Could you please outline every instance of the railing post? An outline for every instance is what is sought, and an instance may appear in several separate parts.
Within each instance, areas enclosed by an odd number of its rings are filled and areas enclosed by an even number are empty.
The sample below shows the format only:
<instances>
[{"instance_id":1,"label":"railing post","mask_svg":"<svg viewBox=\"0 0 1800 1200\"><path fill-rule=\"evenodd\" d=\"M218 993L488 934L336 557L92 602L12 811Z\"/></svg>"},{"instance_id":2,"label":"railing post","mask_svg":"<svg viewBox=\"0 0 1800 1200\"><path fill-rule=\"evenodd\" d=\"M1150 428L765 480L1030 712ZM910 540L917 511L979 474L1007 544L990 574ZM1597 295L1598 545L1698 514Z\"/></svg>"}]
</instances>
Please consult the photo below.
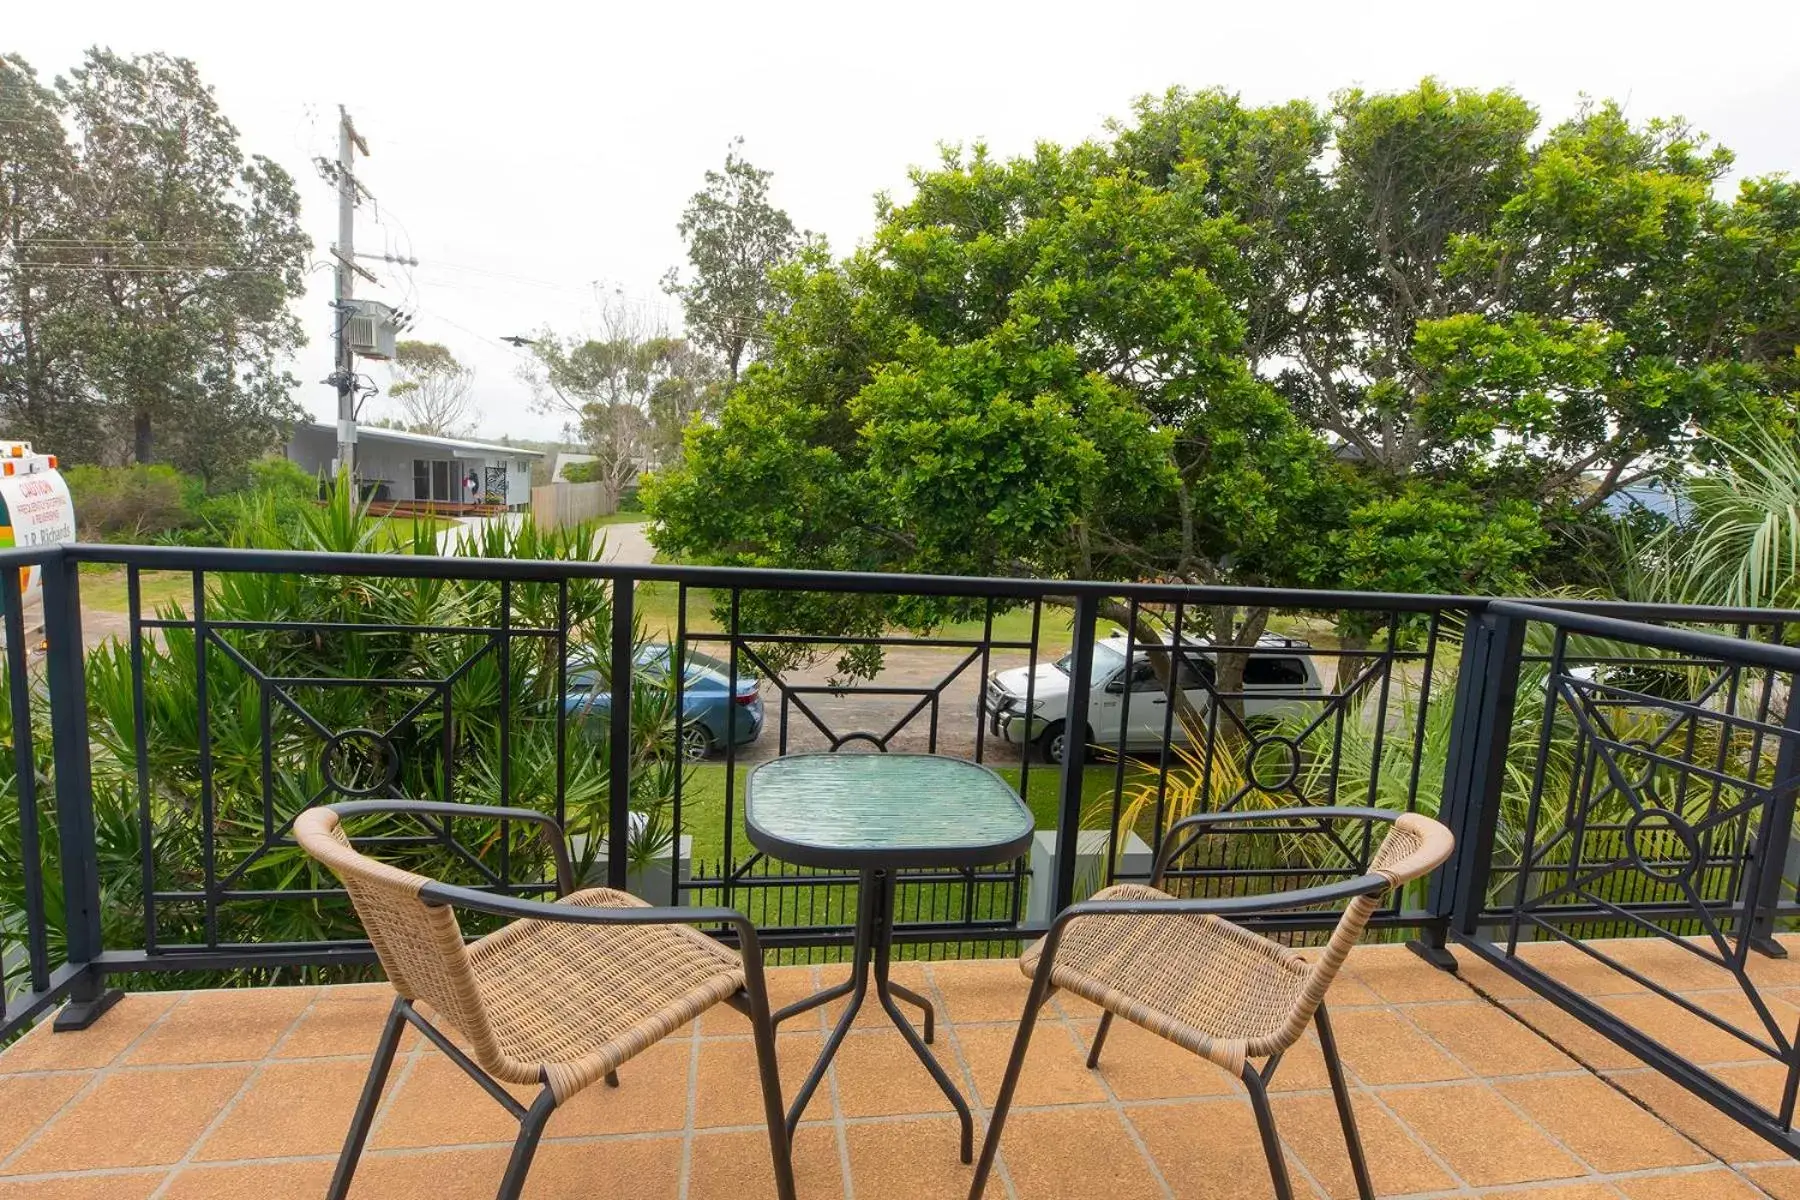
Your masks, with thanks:
<instances>
[{"instance_id":1,"label":"railing post","mask_svg":"<svg viewBox=\"0 0 1800 1200\"><path fill-rule=\"evenodd\" d=\"M622 576L612 580L610 659L610 694L608 746L609 788L607 862L608 887L618 890L628 889L628 841L630 836L632 679L634 666L634 581Z\"/></svg>"},{"instance_id":2,"label":"railing post","mask_svg":"<svg viewBox=\"0 0 1800 1200\"><path fill-rule=\"evenodd\" d=\"M47 652L46 671L51 713L55 802L64 900L66 958L71 965L95 964L103 948L99 877L91 779L78 562L62 553L43 564L43 603ZM120 993L106 989L98 966L92 966L72 985L69 1003L55 1016L55 1030L85 1029L117 1001Z\"/></svg>"},{"instance_id":3,"label":"railing post","mask_svg":"<svg viewBox=\"0 0 1800 1200\"><path fill-rule=\"evenodd\" d=\"M1053 912L1059 912L1073 901L1083 800L1089 697L1092 680L1092 663L1098 618L1099 597L1085 592L1075 598L1067 703L1064 718L1064 750L1060 777Z\"/></svg>"},{"instance_id":4,"label":"railing post","mask_svg":"<svg viewBox=\"0 0 1800 1200\"><path fill-rule=\"evenodd\" d=\"M1751 905L1749 944L1760 953L1771 958L1788 958L1788 951L1776 938L1775 917L1780 901L1787 855L1793 832L1796 803L1796 777L1800 775L1800 698L1793 693L1800 677L1790 676L1788 702L1773 774L1774 785L1754 850L1757 867L1751 874L1755 893L1744 898ZM1752 779L1758 764L1751 763Z\"/></svg>"},{"instance_id":5,"label":"railing post","mask_svg":"<svg viewBox=\"0 0 1800 1200\"><path fill-rule=\"evenodd\" d=\"M1516 617L1486 612L1472 615L1466 626L1454 700L1439 818L1457 838L1453 856L1430 880L1426 907L1432 918L1422 940L1409 943L1415 951L1442 969L1455 970L1455 960L1446 947L1450 935L1474 936L1485 903L1523 649L1526 622Z\"/></svg>"}]
</instances>

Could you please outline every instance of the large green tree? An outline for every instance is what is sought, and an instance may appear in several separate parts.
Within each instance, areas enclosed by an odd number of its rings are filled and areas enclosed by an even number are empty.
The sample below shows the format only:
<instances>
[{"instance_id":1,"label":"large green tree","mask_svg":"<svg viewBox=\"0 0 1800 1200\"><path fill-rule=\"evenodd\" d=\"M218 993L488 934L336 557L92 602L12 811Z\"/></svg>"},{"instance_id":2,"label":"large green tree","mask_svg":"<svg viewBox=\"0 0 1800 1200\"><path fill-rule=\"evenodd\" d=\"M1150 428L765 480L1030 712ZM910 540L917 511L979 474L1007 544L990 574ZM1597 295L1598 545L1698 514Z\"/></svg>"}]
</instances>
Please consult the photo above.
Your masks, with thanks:
<instances>
[{"instance_id":1,"label":"large green tree","mask_svg":"<svg viewBox=\"0 0 1800 1200\"><path fill-rule=\"evenodd\" d=\"M9 59L0 78L9 111L4 127L7 232L0 236L7 300L0 336L8 415L45 440L74 439L55 447L73 458L167 461L212 478L235 472L275 442L285 421L296 415L285 363L303 339L288 304L302 292L309 241L298 226L298 196L290 176L266 157L244 155L234 128L191 62L161 54L126 57L96 48L50 90L37 85L23 62Z\"/></svg>"},{"instance_id":2,"label":"large green tree","mask_svg":"<svg viewBox=\"0 0 1800 1200\"><path fill-rule=\"evenodd\" d=\"M770 172L756 167L741 155L743 139L734 139L721 170L706 172L704 187L690 198L677 227L687 246L690 271L685 277L673 268L664 279L664 289L682 301L689 338L700 349L719 355L731 380L736 380L747 357L756 353L766 341L766 322L781 300L769 277L772 270L793 257L802 240L787 213L768 200Z\"/></svg>"}]
</instances>

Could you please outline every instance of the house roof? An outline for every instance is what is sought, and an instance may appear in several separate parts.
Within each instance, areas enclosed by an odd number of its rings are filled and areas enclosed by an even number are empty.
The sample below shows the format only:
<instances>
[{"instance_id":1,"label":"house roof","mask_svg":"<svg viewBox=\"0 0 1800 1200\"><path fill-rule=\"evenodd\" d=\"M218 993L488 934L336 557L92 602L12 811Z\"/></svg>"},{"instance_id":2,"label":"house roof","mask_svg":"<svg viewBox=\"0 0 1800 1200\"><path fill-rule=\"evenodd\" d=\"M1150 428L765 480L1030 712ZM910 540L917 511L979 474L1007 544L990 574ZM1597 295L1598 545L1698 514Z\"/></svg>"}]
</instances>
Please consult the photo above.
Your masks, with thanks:
<instances>
[{"instance_id":1,"label":"house roof","mask_svg":"<svg viewBox=\"0 0 1800 1200\"><path fill-rule=\"evenodd\" d=\"M358 441L379 441L447 450L542 458L545 452L520 446L513 446L426 435L370 425L358 425L356 434ZM336 425L318 422L307 422L302 427L336 436Z\"/></svg>"}]
</instances>

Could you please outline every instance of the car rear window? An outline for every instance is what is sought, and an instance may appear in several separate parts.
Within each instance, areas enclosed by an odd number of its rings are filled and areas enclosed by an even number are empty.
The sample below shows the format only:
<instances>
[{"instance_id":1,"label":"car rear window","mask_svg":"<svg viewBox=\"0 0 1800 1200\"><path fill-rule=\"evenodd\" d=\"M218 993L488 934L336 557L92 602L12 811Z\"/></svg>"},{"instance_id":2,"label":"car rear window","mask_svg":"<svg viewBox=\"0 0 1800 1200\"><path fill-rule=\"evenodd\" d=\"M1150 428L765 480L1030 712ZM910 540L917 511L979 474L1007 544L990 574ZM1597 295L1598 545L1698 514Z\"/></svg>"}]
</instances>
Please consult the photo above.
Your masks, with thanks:
<instances>
[{"instance_id":1,"label":"car rear window","mask_svg":"<svg viewBox=\"0 0 1800 1200\"><path fill-rule=\"evenodd\" d=\"M1308 681L1308 672L1299 658L1252 655L1246 664L1245 681L1246 685L1275 685L1282 686L1305 685Z\"/></svg>"}]
</instances>

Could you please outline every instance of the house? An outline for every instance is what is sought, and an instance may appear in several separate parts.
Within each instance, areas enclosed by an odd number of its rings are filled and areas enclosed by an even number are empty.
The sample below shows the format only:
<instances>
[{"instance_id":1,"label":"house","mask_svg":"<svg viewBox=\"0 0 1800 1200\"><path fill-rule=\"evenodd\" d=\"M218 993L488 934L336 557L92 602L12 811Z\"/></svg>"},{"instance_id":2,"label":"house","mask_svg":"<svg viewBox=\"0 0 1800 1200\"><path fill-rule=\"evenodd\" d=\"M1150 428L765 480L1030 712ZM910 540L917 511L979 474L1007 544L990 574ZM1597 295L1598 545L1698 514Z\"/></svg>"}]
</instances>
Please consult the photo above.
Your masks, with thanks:
<instances>
[{"instance_id":1,"label":"house","mask_svg":"<svg viewBox=\"0 0 1800 1200\"><path fill-rule=\"evenodd\" d=\"M521 510L530 504L532 462L543 457L543 452L525 448L428 435L366 425L357 427L357 476L365 497L400 504L495 504ZM311 422L297 425L284 451L287 458L312 474L329 474L336 469L337 429L334 424ZM479 484L474 490L467 485L472 475Z\"/></svg>"}]
</instances>

